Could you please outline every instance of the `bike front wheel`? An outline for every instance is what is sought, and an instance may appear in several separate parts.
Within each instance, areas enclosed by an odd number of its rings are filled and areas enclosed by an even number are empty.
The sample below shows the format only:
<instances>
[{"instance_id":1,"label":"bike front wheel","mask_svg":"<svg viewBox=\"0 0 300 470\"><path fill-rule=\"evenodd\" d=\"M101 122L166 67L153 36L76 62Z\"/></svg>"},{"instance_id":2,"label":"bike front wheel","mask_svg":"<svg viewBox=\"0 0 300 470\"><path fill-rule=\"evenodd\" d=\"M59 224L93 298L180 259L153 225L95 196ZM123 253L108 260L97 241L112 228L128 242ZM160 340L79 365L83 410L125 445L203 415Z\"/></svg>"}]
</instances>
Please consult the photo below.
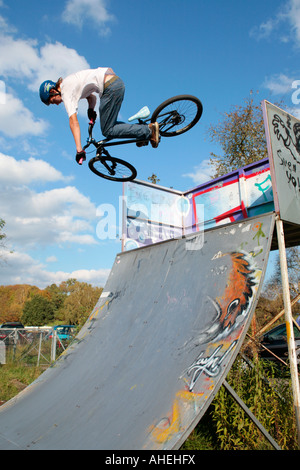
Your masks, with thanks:
<instances>
[{"instance_id":1,"label":"bike front wheel","mask_svg":"<svg viewBox=\"0 0 300 470\"><path fill-rule=\"evenodd\" d=\"M178 95L167 100L157 107L153 113L151 118L151 122L159 122L159 131L161 136L168 137L179 135L191 129L200 120L203 110L202 102L196 97L191 95Z\"/></svg>"},{"instance_id":2,"label":"bike front wheel","mask_svg":"<svg viewBox=\"0 0 300 470\"><path fill-rule=\"evenodd\" d=\"M114 157L102 156L96 156L89 161L89 166L90 170L98 176L113 181L122 182L134 180L137 176L137 172L135 168L129 163L123 160Z\"/></svg>"}]
</instances>

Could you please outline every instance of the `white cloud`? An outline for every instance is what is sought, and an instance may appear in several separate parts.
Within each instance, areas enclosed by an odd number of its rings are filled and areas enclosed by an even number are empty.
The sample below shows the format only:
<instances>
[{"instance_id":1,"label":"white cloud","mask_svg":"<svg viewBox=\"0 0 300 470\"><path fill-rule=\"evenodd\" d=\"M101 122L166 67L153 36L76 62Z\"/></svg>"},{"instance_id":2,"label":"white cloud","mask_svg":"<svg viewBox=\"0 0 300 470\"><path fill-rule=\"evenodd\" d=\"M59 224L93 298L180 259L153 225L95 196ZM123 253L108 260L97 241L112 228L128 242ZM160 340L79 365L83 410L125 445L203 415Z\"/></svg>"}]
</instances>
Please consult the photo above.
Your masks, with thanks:
<instances>
[{"instance_id":1,"label":"white cloud","mask_svg":"<svg viewBox=\"0 0 300 470\"><path fill-rule=\"evenodd\" d=\"M3 260L1 265L0 276L0 285L6 285L25 284L34 285L40 288L44 288L53 283L58 285L67 279L74 278L81 282L86 282L96 286L104 286L110 270L108 269L91 270L83 269L70 272L60 271L49 271L46 266L36 260L27 254L16 251L9 253L0 250L0 258Z\"/></svg>"},{"instance_id":2,"label":"white cloud","mask_svg":"<svg viewBox=\"0 0 300 470\"><path fill-rule=\"evenodd\" d=\"M92 245L98 243L94 237L95 231L92 223L96 218L96 206L74 186L67 186L41 192L37 192L28 187L29 184L38 182L40 183L55 182L68 179L46 162L32 158L18 161L6 155L0 154L0 213L6 224L5 228L9 243L14 246L31 247L36 245L43 246L50 244L62 245L66 243L74 243L84 245Z\"/></svg>"},{"instance_id":3,"label":"white cloud","mask_svg":"<svg viewBox=\"0 0 300 470\"><path fill-rule=\"evenodd\" d=\"M51 43L47 43L39 49L37 41L31 40L16 39L11 36L0 35L0 54L1 58L0 65L0 76L11 78L18 79L32 91L37 92L40 85L44 80L49 79L56 80L61 76L65 76L82 69L89 68L89 64L84 57L79 55L75 49L69 48L59 42Z\"/></svg>"},{"instance_id":4,"label":"white cloud","mask_svg":"<svg viewBox=\"0 0 300 470\"><path fill-rule=\"evenodd\" d=\"M13 157L4 154L0 152L0 184L4 186L11 185L15 186L18 185L27 185L33 182L52 182L71 179L63 176L62 173L57 170L45 161L36 159L32 157L27 160L17 160Z\"/></svg>"},{"instance_id":5,"label":"white cloud","mask_svg":"<svg viewBox=\"0 0 300 470\"><path fill-rule=\"evenodd\" d=\"M106 35L110 33L110 29L107 25L107 23L115 21L114 15L110 14L107 9L105 0L68 0L65 8L62 15L62 18L65 22L76 25L78 27L82 27L84 21L86 21L90 24L94 24L98 29L100 35Z\"/></svg>"},{"instance_id":6,"label":"white cloud","mask_svg":"<svg viewBox=\"0 0 300 470\"><path fill-rule=\"evenodd\" d=\"M19 137L23 135L35 135L35 136L43 134L46 128L46 122L41 119L36 119L31 111L26 108L20 100L9 93L5 93L4 103L0 105L0 131L10 137Z\"/></svg>"},{"instance_id":7,"label":"white cloud","mask_svg":"<svg viewBox=\"0 0 300 470\"><path fill-rule=\"evenodd\" d=\"M0 15L0 31L3 33L12 33L16 32L16 28L8 24L6 20L3 16ZM4 5L2 1L0 1L0 7L3 7Z\"/></svg>"},{"instance_id":8,"label":"white cloud","mask_svg":"<svg viewBox=\"0 0 300 470\"><path fill-rule=\"evenodd\" d=\"M90 67L88 63L84 57L79 55L75 49L72 49L58 42L54 43L56 44L48 43L40 48L38 66L34 71L34 76L31 82L28 83L28 88L32 91L37 91L40 85L44 80L49 79L55 81L60 77L64 77L79 70L86 69Z\"/></svg>"},{"instance_id":9,"label":"white cloud","mask_svg":"<svg viewBox=\"0 0 300 470\"><path fill-rule=\"evenodd\" d=\"M282 73L280 74L276 74L271 77L265 79L265 81L263 86L268 89L275 95L281 95L292 92L292 84L295 78L291 78L286 75Z\"/></svg>"},{"instance_id":10,"label":"white cloud","mask_svg":"<svg viewBox=\"0 0 300 470\"><path fill-rule=\"evenodd\" d=\"M298 100L299 94L297 88L299 88L297 81L295 79L284 74L277 74L273 76L268 78L267 78L263 84L264 87L270 91L273 96L277 96L281 99L290 97L290 106L285 107L285 111L289 113L299 119L300 115L300 111L299 106L294 106L299 104ZM294 94L296 94L297 101L294 101Z\"/></svg>"},{"instance_id":11,"label":"white cloud","mask_svg":"<svg viewBox=\"0 0 300 470\"><path fill-rule=\"evenodd\" d=\"M49 256L46 260L47 263L53 263L57 262L57 257L53 255L51 256Z\"/></svg>"},{"instance_id":12,"label":"white cloud","mask_svg":"<svg viewBox=\"0 0 300 470\"><path fill-rule=\"evenodd\" d=\"M214 167L210 164L210 160L206 159L207 160L204 160L198 165L194 167L193 172L184 174L181 176L190 178L193 180L194 184L203 184L211 180L213 176L211 176L214 172Z\"/></svg>"},{"instance_id":13,"label":"white cloud","mask_svg":"<svg viewBox=\"0 0 300 470\"><path fill-rule=\"evenodd\" d=\"M300 0L290 0L288 3L288 11L287 16L290 23L292 27L293 34L292 35L295 40L300 44Z\"/></svg>"},{"instance_id":14,"label":"white cloud","mask_svg":"<svg viewBox=\"0 0 300 470\"><path fill-rule=\"evenodd\" d=\"M258 26L253 27L250 32L250 36L253 37L258 40L264 39L268 38L277 26L280 19L276 18L274 19L270 19L262 23Z\"/></svg>"},{"instance_id":15,"label":"white cloud","mask_svg":"<svg viewBox=\"0 0 300 470\"><path fill-rule=\"evenodd\" d=\"M5 97L1 88L0 105L0 132L3 132L6 136L42 135L46 128L46 124L43 120L35 118L33 114L11 90L14 85L22 86L35 93L35 97L37 97L40 84L45 80L49 79L56 81L60 76L64 77L78 70L89 68L89 64L84 57L79 55L76 50L68 47L58 42L52 43L47 43L40 48L37 41L33 39L15 39L11 31L7 26L0 32L0 76L6 89ZM0 17L0 26L6 22Z\"/></svg>"},{"instance_id":16,"label":"white cloud","mask_svg":"<svg viewBox=\"0 0 300 470\"><path fill-rule=\"evenodd\" d=\"M270 38L274 34L276 33L282 42L292 42L298 46L300 45L300 0L287 0L286 3L282 4L272 18L270 18L263 22L258 26L253 27L250 32L250 36L255 38L258 40ZM283 27L287 25L287 29Z\"/></svg>"},{"instance_id":17,"label":"white cloud","mask_svg":"<svg viewBox=\"0 0 300 470\"><path fill-rule=\"evenodd\" d=\"M9 242L14 246L21 246L25 249L29 247L52 245L62 246L66 243L86 245L92 245L97 243L93 223L96 217L96 208L92 202L74 187L66 187L38 193L26 187L0 187L0 210L1 216L6 222L5 231Z\"/></svg>"},{"instance_id":18,"label":"white cloud","mask_svg":"<svg viewBox=\"0 0 300 470\"><path fill-rule=\"evenodd\" d=\"M12 36L2 34L0 36L0 53L1 57L0 68L0 74L6 77L6 76L23 78L33 77L33 76L39 65L39 59L37 45L37 41L33 40L14 39Z\"/></svg>"}]
</instances>

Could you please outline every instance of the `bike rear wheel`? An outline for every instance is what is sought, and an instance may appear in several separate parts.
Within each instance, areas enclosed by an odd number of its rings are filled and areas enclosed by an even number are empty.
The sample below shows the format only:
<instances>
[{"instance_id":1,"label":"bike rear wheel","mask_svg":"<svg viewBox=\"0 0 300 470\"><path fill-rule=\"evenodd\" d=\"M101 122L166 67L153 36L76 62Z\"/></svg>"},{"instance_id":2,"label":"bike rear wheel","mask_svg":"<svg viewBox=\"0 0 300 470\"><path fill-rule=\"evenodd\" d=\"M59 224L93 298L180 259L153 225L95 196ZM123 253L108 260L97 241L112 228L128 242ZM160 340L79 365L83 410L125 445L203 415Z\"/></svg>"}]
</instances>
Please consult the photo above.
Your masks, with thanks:
<instances>
[{"instance_id":1,"label":"bike rear wheel","mask_svg":"<svg viewBox=\"0 0 300 470\"><path fill-rule=\"evenodd\" d=\"M137 176L137 172L135 168L129 163L123 160L114 157L102 156L96 156L89 161L89 166L90 170L98 176L113 181L123 182L128 181L134 180Z\"/></svg>"},{"instance_id":2,"label":"bike rear wheel","mask_svg":"<svg viewBox=\"0 0 300 470\"><path fill-rule=\"evenodd\" d=\"M176 136L184 133L191 129L200 120L203 110L202 102L197 97L190 95L178 95L167 100L157 107L153 113L151 118L151 122L158 122L160 129L160 135L166 137Z\"/></svg>"}]
</instances>

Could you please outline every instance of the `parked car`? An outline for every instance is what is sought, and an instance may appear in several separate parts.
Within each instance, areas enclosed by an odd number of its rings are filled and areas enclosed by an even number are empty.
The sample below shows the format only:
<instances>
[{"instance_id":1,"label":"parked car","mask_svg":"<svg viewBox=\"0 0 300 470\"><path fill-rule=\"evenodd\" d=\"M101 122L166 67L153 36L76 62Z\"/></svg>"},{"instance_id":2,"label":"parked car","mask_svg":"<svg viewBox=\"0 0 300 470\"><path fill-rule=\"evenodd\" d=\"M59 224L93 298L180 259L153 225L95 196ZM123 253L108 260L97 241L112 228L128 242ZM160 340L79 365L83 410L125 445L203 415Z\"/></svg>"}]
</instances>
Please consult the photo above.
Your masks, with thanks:
<instances>
[{"instance_id":1,"label":"parked car","mask_svg":"<svg viewBox=\"0 0 300 470\"><path fill-rule=\"evenodd\" d=\"M13 340L12 329L25 329L24 325L20 322L6 322L0 325L0 341L5 341L6 345L7 344L11 341L8 340L12 339L11 343Z\"/></svg>"},{"instance_id":2,"label":"parked car","mask_svg":"<svg viewBox=\"0 0 300 470\"><path fill-rule=\"evenodd\" d=\"M279 362L271 353L272 352L281 359L286 362L289 356L288 349L286 327L285 323L275 327L263 335L260 341L261 345L259 352L261 358L274 361ZM294 333L296 350L297 358L297 363L300 364L300 332L294 324ZM262 346L265 346L268 350L264 349Z\"/></svg>"},{"instance_id":3,"label":"parked car","mask_svg":"<svg viewBox=\"0 0 300 470\"><path fill-rule=\"evenodd\" d=\"M57 335L60 340L68 340L72 338L74 333L74 329L77 328L73 325L57 325L52 328L57 332ZM52 338L52 331L49 336L49 338Z\"/></svg>"}]
</instances>

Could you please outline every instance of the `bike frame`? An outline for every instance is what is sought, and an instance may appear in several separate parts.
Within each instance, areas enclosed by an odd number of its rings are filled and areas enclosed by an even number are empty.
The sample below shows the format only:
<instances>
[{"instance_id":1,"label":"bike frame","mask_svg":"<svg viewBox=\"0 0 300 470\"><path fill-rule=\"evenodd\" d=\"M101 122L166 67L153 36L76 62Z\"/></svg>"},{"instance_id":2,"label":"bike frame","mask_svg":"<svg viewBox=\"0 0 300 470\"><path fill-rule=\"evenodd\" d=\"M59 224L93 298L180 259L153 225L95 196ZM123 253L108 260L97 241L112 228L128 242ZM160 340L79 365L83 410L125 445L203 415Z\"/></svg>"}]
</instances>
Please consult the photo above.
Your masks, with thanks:
<instances>
[{"instance_id":1,"label":"bike frame","mask_svg":"<svg viewBox=\"0 0 300 470\"><path fill-rule=\"evenodd\" d=\"M147 125L152 122L158 122L160 133L160 137L169 137L179 135L187 131L197 123L201 116L202 112L202 105L199 99L191 95L177 95L161 103L153 112L151 118L149 108L145 106L137 113L129 119L130 122L136 119L139 124ZM136 138L121 138L117 137L111 138L106 138L97 141L92 135L92 131L95 123L92 119L89 123L87 144L83 147L84 152L92 144L96 149L96 157L91 158L89 162L89 168L98 176L115 181L124 181L124 177L128 181L135 178L137 173L135 168L127 161L111 156L106 148L115 146L135 143L139 147L149 145L150 139L143 140ZM98 162L104 166L106 170L104 174L101 169L101 165L99 170ZM83 156L78 163L81 165L85 158ZM185 127L177 127L186 122ZM192 101L195 106L189 108ZM125 173L120 172L125 171Z\"/></svg>"},{"instance_id":2,"label":"bike frame","mask_svg":"<svg viewBox=\"0 0 300 470\"><path fill-rule=\"evenodd\" d=\"M88 132L89 136L87 143L83 148L83 150L87 149L90 145L94 145L97 150L100 150L100 153L104 152L107 156L111 157L111 156L108 151L105 150L105 147L107 147L127 144L140 142L143 143L143 142L148 143L149 141L147 140L129 139L116 140L112 139L105 139L98 141L92 136L92 131L95 123L90 121L89 126ZM139 124L148 124L146 123L151 121L150 120L146 120L146 121L139 120Z\"/></svg>"},{"instance_id":3,"label":"bike frame","mask_svg":"<svg viewBox=\"0 0 300 470\"><path fill-rule=\"evenodd\" d=\"M148 144L149 142L148 140L144 140L134 139L135 138L124 140L126 139L119 140L109 139L105 139L98 141L92 137L92 131L95 123L90 120L88 132L89 136L87 143L83 148L84 151L87 148L92 144L96 147L97 150L100 150L100 155L103 151L107 156L111 157L108 151L105 151L105 147L121 145L133 143L138 143L136 142ZM164 116L166 116L165 120L160 120L159 125L160 128L167 124L170 125L169 129L176 125L178 117L180 118L176 110L171 112L168 112L160 115L160 119ZM151 119L141 120L143 119L138 119L138 124L147 124L151 122ZM169 122L170 115L173 115L174 122L172 123Z\"/></svg>"}]
</instances>

